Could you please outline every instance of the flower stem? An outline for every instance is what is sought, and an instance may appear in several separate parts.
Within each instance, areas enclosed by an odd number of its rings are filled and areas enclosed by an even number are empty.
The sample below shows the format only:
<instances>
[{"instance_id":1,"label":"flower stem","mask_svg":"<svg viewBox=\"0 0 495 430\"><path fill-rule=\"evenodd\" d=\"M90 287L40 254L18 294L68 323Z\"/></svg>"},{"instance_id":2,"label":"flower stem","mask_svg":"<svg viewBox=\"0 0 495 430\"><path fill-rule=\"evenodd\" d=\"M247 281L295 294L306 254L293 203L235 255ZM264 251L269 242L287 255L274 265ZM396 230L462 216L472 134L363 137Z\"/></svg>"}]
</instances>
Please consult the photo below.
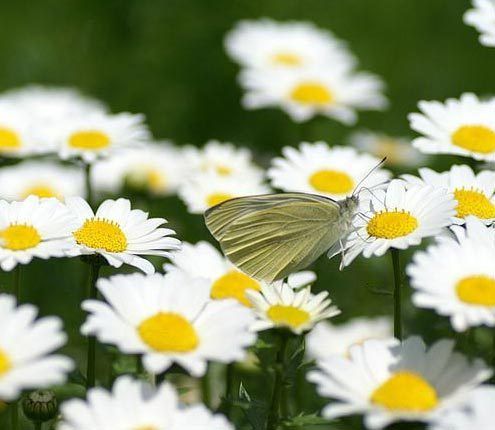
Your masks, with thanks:
<instances>
[{"instance_id":1,"label":"flower stem","mask_svg":"<svg viewBox=\"0 0 495 430\"><path fill-rule=\"evenodd\" d=\"M275 378L271 404L268 416L266 430L276 430L281 420L286 412L286 409L284 405L284 389L285 367L285 359L289 338L288 333L281 332L280 335L280 345L277 353L275 365Z\"/></svg>"},{"instance_id":2,"label":"flower stem","mask_svg":"<svg viewBox=\"0 0 495 430\"><path fill-rule=\"evenodd\" d=\"M402 320L401 297L401 272L400 265L399 250L391 248L390 251L392 259L394 278L394 335L397 339L402 340L403 333L402 330Z\"/></svg>"},{"instance_id":3,"label":"flower stem","mask_svg":"<svg viewBox=\"0 0 495 430\"><path fill-rule=\"evenodd\" d=\"M86 195L86 199L90 207L94 209L93 206L93 192L91 180L91 163L85 163L84 165L85 179Z\"/></svg>"},{"instance_id":4,"label":"flower stem","mask_svg":"<svg viewBox=\"0 0 495 430\"><path fill-rule=\"evenodd\" d=\"M42 422L38 421L39 422L34 422L33 425L35 430L42 430Z\"/></svg>"},{"instance_id":5,"label":"flower stem","mask_svg":"<svg viewBox=\"0 0 495 430\"><path fill-rule=\"evenodd\" d=\"M86 384L87 389L91 388L95 386L96 379L95 374L96 352L96 338L93 336L88 337L87 361ZM90 263L89 280L89 285L88 298L93 300L97 298L97 292L96 283L98 279L99 273L101 266L99 262L95 259Z\"/></svg>"},{"instance_id":6,"label":"flower stem","mask_svg":"<svg viewBox=\"0 0 495 430\"><path fill-rule=\"evenodd\" d=\"M19 426L19 418L18 403L17 401L13 403L12 403L10 407L11 409L11 422L12 430L18 430Z\"/></svg>"},{"instance_id":7,"label":"flower stem","mask_svg":"<svg viewBox=\"0 0 495 430\"><path fill-rule=\"evenodd\" d=\"M15 268L13 274L13 291L16 298L18 305L20 301L20 275L21 267L19 263ZM19 414L18 401L16 401L11 404L11 420L12 430L18 430L19 424Z\"/></svg>"},{"instance_id":8,"label":"flower stem","mask_svg":"<svg viewBox=\"0 0 495 430\"><path fill-rule=\"evenodd\" d=\"M201 382L202 399L204 404L209 408L211 408L211 369L207 369L207 370L204 376L202 377Z\"/></svg>"}]
</instances>

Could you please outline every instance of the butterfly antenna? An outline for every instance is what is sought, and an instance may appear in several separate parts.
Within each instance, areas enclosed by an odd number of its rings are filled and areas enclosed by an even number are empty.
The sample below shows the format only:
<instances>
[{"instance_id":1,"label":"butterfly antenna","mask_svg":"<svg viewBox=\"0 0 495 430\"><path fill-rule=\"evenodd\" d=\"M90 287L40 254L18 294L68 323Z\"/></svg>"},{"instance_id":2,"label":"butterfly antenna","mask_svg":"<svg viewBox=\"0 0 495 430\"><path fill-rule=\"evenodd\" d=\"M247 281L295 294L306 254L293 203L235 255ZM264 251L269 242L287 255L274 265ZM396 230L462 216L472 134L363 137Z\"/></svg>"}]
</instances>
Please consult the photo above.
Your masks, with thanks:
<instances>
[{"instance_id":1,"label":"butterfly antenna","mask_svg":"<svg viewBox=\"0 0 495 430\"><path fill-rule=\"evenodd\" d=\"M384 164L387 158L388 157L384 157L380 162L371 169L370 170L359 182L356 186L354 190L352 195L354 196L356 193L360 188L360 187L366 179L368 179L371 174L373 173Z\"/></svg>"}]
</instances>

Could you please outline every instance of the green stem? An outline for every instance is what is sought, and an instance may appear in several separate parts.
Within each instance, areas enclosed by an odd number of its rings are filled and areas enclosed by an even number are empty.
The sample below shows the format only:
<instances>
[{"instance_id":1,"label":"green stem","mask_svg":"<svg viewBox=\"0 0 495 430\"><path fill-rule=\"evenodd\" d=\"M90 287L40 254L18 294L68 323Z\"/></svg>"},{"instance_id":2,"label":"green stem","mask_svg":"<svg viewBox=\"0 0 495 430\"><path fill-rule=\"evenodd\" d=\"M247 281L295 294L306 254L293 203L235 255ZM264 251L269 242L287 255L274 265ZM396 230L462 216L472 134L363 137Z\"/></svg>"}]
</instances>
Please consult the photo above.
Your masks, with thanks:
<instances>
[{"instance_id":1,"label":"green stem","mask_svg":"<svg viewBox=\"0 0 495 430\"><path fill-rule=\"evenodd\" d=\"M93 336L88 337L87 361L86 384L87 389L91 388L95 386L96 378L95 374L96 352L96 338ZM88 298L93 300L97 298L97 292L96 283L98 279L99 273L101 266L97 261L90 262L89 285Z\"/></svg>"},{"instance_id":2,"label":"green stem","mask_svg":"<svg viewBox=\"0 0 495 430\"><path fill-rule=\"evenodd\" d=\"M280 333L280 346L276 356L275 369L275 376L274 385L270 409L268 416L266 430L276 430L282 418L284 418L287 412L284 400L285 395L284 392L285 364L285 359L289 338L288 333Z\"/></svg>"},{"instance_id":3,"label":"green stem","mask_svg":"<svg viewBox=\"0 0 495 430\"><path fill-rule=\"evenodd\" d=\"M37 421L39 422L34 422L33 425L35 430L42 430L42 422Z\"/></svg>"},{"instance_id":4,"label":"green stem","mask_svg":"<svg viewBox=\"0 0 495 430\"><path fill-rule=\"evenodd\" d=\"M19 305L20 299L20 279L21 265L19 264L18 263L13 272L13 292L15 296L18 303Z\"/></svg>"},{"instance_id":5,"label":"green stem","mask_svg":"<svg viewBox=\"0 0 495 430\"><path fill-rule=\"evenodd\" d=\"M13 403L12 403L10 407L11 409L11 422L12 430L18 430L19 426L19 416L18 403L17 401Z\"/></svg>"},{"instance_id":6,"label":"green stem","mask_svg":"<svg viewBox=\"0 0 495 430\"><path fill-rule=\"evenodd\" d=\"M394 278L394 335L397 339L402 340L403 333L402 326L402 320L401 297L401 272L400 265L399 250L391 248L390 250L392 259Z\"/></svg>"},{"instance_id":7,"label":"green stem","mask_svg":"<svg viewBox=\"0 0 495 430\"><path fill-rule=\"evenodd\" d=\"M93 206L93 192L91 180L91 166L93 166L89 163L85 163L84 168L85 176L86 198L87 201L90 207L94 209Z\"/></svg>"},{"instance_id":8,"label":"green stem","mask_svg":"<svg viewBox=\"0 0 495 430\"><path fill-rule=\"evenodd\" d=\"M207 370L201 381L202 400L206 407L211 408L211 369L207 369Z\"/></svg>"},{"instance_id":9,"label":"green stem","mask_svg":"<svg viewBox=\"0 0 495 430\"><path fill-rule=\"evenodd\" d=\"M231 363L226 366L225 389L225 393L221 403L218 409L219 412L223 413L226 417L230 417L231 411L231 407L233 398L233 394L235 371L235 363Z\"/></svg>"}]
</instances>

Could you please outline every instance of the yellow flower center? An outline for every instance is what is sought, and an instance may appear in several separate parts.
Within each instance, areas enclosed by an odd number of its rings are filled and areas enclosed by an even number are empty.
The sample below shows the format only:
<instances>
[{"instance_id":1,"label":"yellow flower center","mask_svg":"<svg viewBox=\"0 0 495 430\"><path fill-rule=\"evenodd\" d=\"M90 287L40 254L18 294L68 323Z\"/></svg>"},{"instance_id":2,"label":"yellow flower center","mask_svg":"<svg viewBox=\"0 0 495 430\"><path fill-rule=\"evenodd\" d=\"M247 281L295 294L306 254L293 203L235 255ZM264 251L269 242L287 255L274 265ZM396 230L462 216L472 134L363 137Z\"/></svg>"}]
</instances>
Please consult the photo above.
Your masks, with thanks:
<instances>
[{"instance_id":1,"label":"yellow flower center","mask_svg":"<svg viewBox=\"0 0 495 430\"><path fill-rule=\"evenodd\" d=\"M294 87L291 92L289 97L294 101L302 104L309 105L326 105L331 103L334 101L334 97L331 91L327 87L320 83L316 82L302 82Z\"/></svg>"},{"instance_id":2,"label":"yellow flower center","mask_svg":"<svg viewBox=\"0 0 495 430\"><path fill-rule=\"evenodd\" d=\"M475 275L466 277L457 282L456 287L456 292L460 300L468 304L484 306L495 306L495 279L485 275Z\"/></svg>"},{"instance_id":3,"label":"yellow flower center","mask_svg":"<svg viewBox=\"0 0 495 430\"><path fill-rule=\"evenodd\" d=\"M36 228L32 226L24 224L11 224L10 226L0 231L0 243L2 247L14 251L18 251L32 248L38 245L42 239Z\"/></svg>"},{"instance_id":4,"label":"yellow flower center","mask_svg":"<svg viewBox=\"0 0 495 430\"><path fill-rule=\"evenodd\" d=\"M311 186L318 191L333 194L346 194L352 191L354 187L354 181L349 175L342 171L323 169L325 170L320 170L312 174L309 179Z\"/></svg>"},{"instance_id":5,"label":"yellow flower center","mask_svg":"<svg viewBox=\"0 0 495 430\"><path fill-rule=\"evenodd\" d=\"M211 207L233 198L234 196L230 194L218 192L219 193L213 193L207 196L206 201L208 207Z\"/></svg>"},{"instance_id":6,"label":"yellow flower center","mask_svg":"<svg viewBox=\"0 0 495 430\"><path fill-rule=\"evenodd\" d=\"M41 198L56 198L61 200L60 194L52 187L50 185L39 183L26 188L22 194L23 199L29 196L29 195L33 195L37 196Z\"/></svg>"},{"instance_id":7,"label":"yellow flower center","mask_svg":"<svg viewBox=\"0 0 495 430\"><path fill-rule=\"evenodd\" d=\"M407 371L399 371L393 375L372 393L371 400L373 403L393 411L422 412L430 411L435 408L439 402L436 390L423 378L419 375L415 373Z\"/></svg>"},{"instance_id":8,"label":"yellow flower center","mask_svg":"<svg viewBox=\"0 0 495 430\"><path fill-rule=\"evenodd\" d=\"M102 249L108 252L118 253L127 250L127 239L124 233L120 227L116 222L98 218L93 218L85 221L83 225L78 230L73 233L74 238L78 244L88 246L86 247L97 249Z\"/></svg>"},{"instance_id":9,"label":"yellow flower center","mask_svg":"<svg viewBox=\"0 0 495 430\"><path fill-rule=\"evenodd\" d=\"M133 430L159 430L158 427L152 426L140 426Z\"/></svg>"},{"instance_id":10,"label":"yellow flower center","mask_svg":"<svg viewBox=\"0 0 495 430\"><path fill-rule=\"evenodd\" d=\"M495 132L491 129L482 125L469 125L460 127L451 135L452 143L459 147L471 151L486 154L491 153L495 151Z\"/></svg>"},{"instance_id":11,"label":"yellow flower center","mask_svg":"<svg viewBox=\"0 0 495 430\"><path fill-rule=\"evenodd\" d=\"M20 148L22 145L21 141L17 133L10 129L4 127L0 127L0 152L8 152L13 151Z\"/></svg>"},{"instance_id":12,"label":"yellow flower center","mask_svg":"<svg viewBox=\"0 0 495 430\"><path fill-rule=\"evenodd\" d=\"M73 133L69 138L69 146L76 149L83 150L100 150L106 148L110 145L110 139L108 135L100 131L94 130L87 130Z\"/></svg>"},{"instance_id":13,"label":"yellow flower center","mask_svg":"<svg viewBox=\"0 0 495 430\"><path fill-rule=\"evenodd\" d=\"M294 306L278 305L274 305L269 308L267 312L267 316L277 325L283 326L287 326L293 328L297 328L306 323L310 320L310 314L306 311Z\"/></svg>"},{"instance_id":14,"label":"yellow flower center","mask_svg":"<svg viewBox=\"0 0 495 430\"><path fill-rule=\"evenodd\" d=\"M454 192L454 196L458 203L457 209L457 216L461 218L472 215L482 219L489 219L495 217L495 207L485 195L481 191L477 190L456 189Z\"/></svg>"},{"instance_id":15,"label":"yellow flower center","mask_svg":"<svg viewBox=\"0 0 495 430\"><path fill-rule=\"evenodd\" d=\"M418 220L410 214L402 210L402 211L395 210L395 211L376 213L367 225L367 231L369 235L379 238L390 239L406 236L414 231L418 226Z\"/></svg>"},{"instance_id":16,"label":"yellow flower center","mask_svg":"<svg viewBox=\"0 0 495 430\"><path fill-rule=\"evenodd\" d=\"M182 353L195 350L199 344L199 339L195 329L191 323L181 315L170 312L161 312L145 320L139 325L138 330L140 336L144 343L156 351L163 352L171 352Z\"/></svg>"},{"instance_id":17,"label":"yellow flower center","mask_svg":"<svg viewBox=\"0 0 495 430\"><path fill-rule=\"evenodd\" d=\"M1 377L5 374L12 368L12 364L7 354L0 348L0 377Z\"/></svg>"},{"instance_id":18,"label":"yellow flower center","mask_svg":"<svg viewBox=\"0 0 495 430\"><path fill-rule=\"evenodd\" d=\"M258 291L260 290L260 286L258 282L245 274L237 270L232 270L227 273L216 280L213 285L211 291L211 298L216 299L221 299L234 298L244 305L249 307L252 305L245 294L246 290L250 289Z\"/></svg>"},{"instance_id":19,"label":"yellow flower center","mask_svg":"<svg viewBox=\"0 0 495 430\"><path fill-rule=\"evenodd\" d=\"M151 167L143 167L131 171L127 174L125 179L128 184L133 188L140 189L148 189L153 192L159 192L167 188L167 181L166 176L163 172Z\"/></svg>"},{"instance_id":20,"label":"yellow flower center","mask_svg":"<svg viewBox=\"0 0 495 430\"><path fill-rule=\"evenodd\" d=\"M302 65L303 61L298 55L288 52L280 52L275 54L271 56L272 63L276 65L288 67L294 67Z\"/></svg>"},{"instance_id":21,"label":"yellow flower center","mask_svg":"<svg viewBox=\"0 0 495 430\"><path fill-rule=\"evenodd\" d=\"M217 165L216 168L215 167L217 173L222 176L227 176L231 174L232 172L232 168L228 166L222 165Z\"/></svg>"}]
</instances>

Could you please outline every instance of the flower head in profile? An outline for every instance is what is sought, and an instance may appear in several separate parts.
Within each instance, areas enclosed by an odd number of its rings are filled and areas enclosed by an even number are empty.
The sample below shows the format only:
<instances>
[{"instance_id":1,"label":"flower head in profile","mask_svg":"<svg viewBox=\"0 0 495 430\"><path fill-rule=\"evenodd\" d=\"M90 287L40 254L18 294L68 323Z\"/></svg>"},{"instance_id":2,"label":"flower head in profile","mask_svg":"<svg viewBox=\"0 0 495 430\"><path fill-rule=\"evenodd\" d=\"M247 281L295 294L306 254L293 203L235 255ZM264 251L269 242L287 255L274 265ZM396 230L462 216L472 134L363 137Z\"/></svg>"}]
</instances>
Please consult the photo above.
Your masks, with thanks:
<instances>
[{"instance_id":1,"label":"flower head in profile","mask_svg":"<svg viewBox=\"0 0 495 430\"><path fill-rule=\"evenodd\" d=\"M431 422L447 411L457 407L459 403L468 398L476 387L491 377L492 372L479 358L470 363L462 354L453 351L454 342L450 340L439 340L428 349L419 337L410 337L401 343L397 339L377 340L369 340L360 345L355 345L350 348L349 357L334 355L318 361L318 369L308 374L308 379L316 384L319 395L337 400L324 408L323 416L330 419L348 415L363 414L366 427L370 429L381 429L394 422L401 421L414 421Z\"/></svg>"},{"instance_id":2,"label":"flower head in profile","mask_svg":"<svg viewBox=\"0 0 495 430\"><path fill-rule=\"evenodd\" d=\"M166 382L155 388L146 382L134 380L128 376L121 376L115 382L111 393L102 388L94 388L89 391L86 400L74 399L63 403L61 407L62 419L57 430L93 430L97 429L114 430L126 429L147 430L161 429L172 430L192 429L197 430L233 430L233 426L222 415L214 415L202 405L186 406L180 404L177 392L173 385Z\"/></svg>"},{"instance_id":3,"label":"flower head in profile","mask_svg":"<svg viewBox=\"0 0 495 430\"><path fill-rule=\"evenodd\" d=\"M476 30L480 32L479 40L482 45L493 47L495 46L495 0L472 0L473 8L467 11L464 15L464 22L469 25L473 26Z\"/></svg>"},{"instance_id":4,"label":"flower head in profile","mask_svg":"<svg viewBox=\"0 0 495 430\"><path fill-rule=\"evenodd\" d=\"M51 257L63 257L71 247L70 233L76 224L76 220L70 211L59 201L53 198L41 199L36 196L30 196L24 200L11 202L0 200L0 265L3 271L10 271L18 264L28 264L35 258L47 259Z\"/></svg>"},{"instance_id":5,"label":"flower head in profile","mask_svg":"<svg viewBox=\"0 0 495 430\"><path fill-rule=\"evenodd\" d=\"M282 150L283 156L274 159L270 168L267 173L273 187L286 191L293 191L317 194L336 199L343 199L353 193L357 185L379 164L380 160L368 154L361 154L352 148L337 146L331 147L324 142L307 143L303 141L298 148L286 147ZM372 172L361 185L370 188L386 182L390 176L390 172L381 169Z\"/></svg>"},{"instance_id":6,"label":"flower head in profile","mask_svg":"<svg viewBox=\"0 0 495 430\"><path fill-rule=\"evenodd\" d=\"M181 366L194 376L201 376L206 372L207 360L226 363L242 360L246 354L246 348L255 341L255 335L248 330L253 321L253 316L250 310L233 300L211 301L209 283L199 278L191 280L190 278L156 274L147 276L138 273L130 275L117 275L107 279L99 279L97 286L107 303L91 300L83 302L83 308L90 313L81 331L86 335L95 335L101 342L115 345L124 354L141 354L144 366L151 373L156 374L166 371L174 362Z\"/></svg>"},{"instance_id":7,"label":"flower head in profile","mask_svg":"<svg viewBox=\"0 0 495 430\"><path fill-rule=\"evenodd\" d=\"M151 255L167 257L170 251L178 249L181 242L177 239L170 236L176 233L172 229L160 227L167 221L162 218L148 218L148 214L142 210L132 209L129 200L121 198L117 200L105 200L99 207L95 213L84 199L77 197L66 199L67 205L76 218L75 228L71 229L73 246L69 253L72 256L98 254L104 257L111 266L118 267L127 264L138 268L146 273L153 273L155 269L151 262L142 257Z\"/></svg>"},{"instance_id":8,"label":"flower head in profile","mask_svg":"<svg viewBox=\"0 0 495 430\"><path fill-rule=\"evenodd\" d=\"M0 401L9 401L17 399L23 390L30 389L44 388L65 382L68 374L73 368L73 362L68 358L63 356L50 354L66 343L67 338L62 329L62 321L56 317L45 317L37 319L38 310L34 306L27 304L17 306L15 298L1 293L0 298L0 321L2 328L0 335Z\"/></svg>"},{"instance_id":9,"label":"flower head in profile","mask_svg":"<svg viewBox=\"0 0 495 430\"><path fill-rule=\"evenodd\" d=\"M392 180L386 190L375 190L370 200L362 200L360 214L354 221L355 230L347 237L345 245L346 249L343 260L343 265L348 266L361 252L366 259L373 255L381 256L390 248L403 249L420 244L423 238L437 235L446 227L450 226L454 221L456 202L451 194L443 189L426 186L416 186L408 188L401 180Z\"/></svg>"},{"instance_id":10,"label":"flower head in profile","mask_svg":"<svg viewBox=\"0 0 495 430\"><path fill-rule=\"evenodd\" d=\"M449 99L444 103L436 101L420 101L418 105L421 113L413 113L408 116L411 128L423 136L413 139L413 146L424 153L439 154L454 154L473 158L477 160L495 161L495 100L489 100L483 101L473 94L465 93L458 99Z\"/></svg>"},{"instance_id":11,"label":"flower head in profile","mask_svg":"<svg viewBox=\"0 0 495 430\"><path fill-rule=\"evenodd\" d=\"M328 292L324 291L317 294L312 294L309 286L296 290L287 283L279 282L272 284L263 284L260 291L248 290L245 293L251 302L257 318L256 322L252 325L252 329L256 331L261 331L273 328L284 328L289 330L296 334L301 334L312 329L316 323L340 314L340 310L336 307L331 305L332 301L328 297Z\"/></svg>"}]
</instances>

